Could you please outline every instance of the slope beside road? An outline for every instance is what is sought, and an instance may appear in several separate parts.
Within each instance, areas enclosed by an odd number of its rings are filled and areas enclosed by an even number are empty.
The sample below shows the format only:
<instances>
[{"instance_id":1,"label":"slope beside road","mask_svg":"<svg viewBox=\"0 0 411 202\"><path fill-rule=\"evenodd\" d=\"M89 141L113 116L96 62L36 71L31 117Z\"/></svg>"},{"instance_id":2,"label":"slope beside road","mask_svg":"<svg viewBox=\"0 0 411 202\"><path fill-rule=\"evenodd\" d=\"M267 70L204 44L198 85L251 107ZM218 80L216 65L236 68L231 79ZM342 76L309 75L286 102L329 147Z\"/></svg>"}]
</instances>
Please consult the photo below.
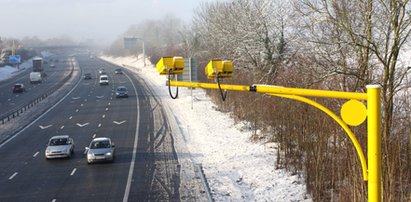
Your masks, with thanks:
<instances>
[{"instance_id":1,"label":"slope beside road","mask_svg":"<svg viewBox=\"0 0 411 202\"><path fill-rule=\"evenodd\" d=\"M211 101L202 89L196 89L191 93L189 89L179 88L179 98L174 100L169 97L166 85L166 77L158 75L153 65L144 66L143 61L138 58L131 57L117 58L105 56L101 59L123 66L144 78L162 102L171 111L167 114L177 122L181 137L173 137L182 140L182 145L177 146L186 148L189 153L179 154L179 161L183 160L189 163L201 163L210 186L213 198L218 201L312 201L311 197L306 193L305 185L299 177L283 170L278 170L274 168L276 158L275 153L277 145L273 143L263 144L249 142L249 138L252 133L246 123L236 124L228 114L216 111L217 108Z\"/></svg>"}]
</instances>

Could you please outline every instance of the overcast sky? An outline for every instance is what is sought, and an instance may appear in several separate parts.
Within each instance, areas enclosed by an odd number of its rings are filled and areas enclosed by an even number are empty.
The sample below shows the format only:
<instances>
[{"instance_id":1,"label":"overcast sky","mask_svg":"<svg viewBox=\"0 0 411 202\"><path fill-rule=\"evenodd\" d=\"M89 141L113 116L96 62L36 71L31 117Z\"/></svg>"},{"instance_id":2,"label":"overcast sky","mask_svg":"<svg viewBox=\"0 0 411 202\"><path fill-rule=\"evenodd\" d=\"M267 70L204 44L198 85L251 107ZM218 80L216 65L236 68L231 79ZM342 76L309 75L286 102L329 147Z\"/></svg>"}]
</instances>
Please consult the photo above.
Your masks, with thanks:
<instances>
[{"instance_id":1,"label":"overcast sky","mask_svg":"<svg viewBox=\"0 0 411 202\"><path fill-rule=\"evenodd\" d=\"M138 23L146 19L160 19L166 14L172 14L176 17L186 22L190 22L193 15L193 10L202 2L211 0L0 0L1 7L0 12L0 37L7 37L22 38L26 36L35 36L44 39L66 35L70 36L74 39L84 41L90 39L94 41L103 41L108 44L127 30L130 25Z\"/></svg>"}]
</instances>

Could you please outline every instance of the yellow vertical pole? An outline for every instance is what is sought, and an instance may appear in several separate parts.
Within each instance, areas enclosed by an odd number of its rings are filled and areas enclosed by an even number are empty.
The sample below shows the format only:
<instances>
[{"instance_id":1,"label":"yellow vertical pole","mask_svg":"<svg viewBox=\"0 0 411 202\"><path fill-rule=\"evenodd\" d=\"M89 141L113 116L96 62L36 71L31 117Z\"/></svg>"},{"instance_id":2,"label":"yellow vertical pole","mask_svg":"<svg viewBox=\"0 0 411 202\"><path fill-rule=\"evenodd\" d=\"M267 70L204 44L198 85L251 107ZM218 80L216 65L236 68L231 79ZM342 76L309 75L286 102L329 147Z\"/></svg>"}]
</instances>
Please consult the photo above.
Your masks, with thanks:
<instances>
[{"instance_id":1,"label":"yellow vertical pole","mask_svg":"<svg viewBox=\"0 0 411 202\"><path fill-rule=\"evenodd\" d=\"M368 119L367 123L368 133L368 155L367 153L368 159L368 202L381 202L382 189L381 176L381 112L381 103L380 99L381 85L367 85L367 97L368 95L367 104L367 111Z\"/></svg>"},{"instance_id":2,"label":"yellow vertical pole","mask_svg":"<svg viewBox=\"0 0 411 202\"><path fill-rule=\"evenodd\" d=\"M12 54L14 57L15 53L15 44L13 39L12 50Z\"/></svg>"}]
</instances>

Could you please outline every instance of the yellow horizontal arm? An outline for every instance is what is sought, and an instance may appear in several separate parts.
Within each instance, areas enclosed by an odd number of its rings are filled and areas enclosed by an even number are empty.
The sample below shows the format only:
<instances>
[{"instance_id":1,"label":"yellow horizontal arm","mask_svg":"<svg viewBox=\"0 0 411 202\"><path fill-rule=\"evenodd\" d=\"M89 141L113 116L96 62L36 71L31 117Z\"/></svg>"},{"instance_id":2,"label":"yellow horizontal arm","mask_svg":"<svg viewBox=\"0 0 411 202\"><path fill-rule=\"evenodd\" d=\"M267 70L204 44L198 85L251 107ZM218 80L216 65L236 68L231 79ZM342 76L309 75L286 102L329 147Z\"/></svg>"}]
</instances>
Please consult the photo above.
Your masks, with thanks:
<instances>
[{"instance_id":1,"label":"yellow horizontal arm","mask_svg":"<svg viewBox=\"0 0 411 202\"><path fill-rule=\"evenodd\" d=\"M221 90L248 91L252 91L261 93L276 94L294 95L312 97L333 98L346 99L367 100L368 97L366 93L346 92L335 91L321 90L308 89L294 88L287 88L278 86L264 85L255 85L249 86L239 85L221 84ZM170 86L188 87L195 88L218 89L218 84L214 83L187 82L177 81L170 81Z\"/></svg>"}]
</instances>

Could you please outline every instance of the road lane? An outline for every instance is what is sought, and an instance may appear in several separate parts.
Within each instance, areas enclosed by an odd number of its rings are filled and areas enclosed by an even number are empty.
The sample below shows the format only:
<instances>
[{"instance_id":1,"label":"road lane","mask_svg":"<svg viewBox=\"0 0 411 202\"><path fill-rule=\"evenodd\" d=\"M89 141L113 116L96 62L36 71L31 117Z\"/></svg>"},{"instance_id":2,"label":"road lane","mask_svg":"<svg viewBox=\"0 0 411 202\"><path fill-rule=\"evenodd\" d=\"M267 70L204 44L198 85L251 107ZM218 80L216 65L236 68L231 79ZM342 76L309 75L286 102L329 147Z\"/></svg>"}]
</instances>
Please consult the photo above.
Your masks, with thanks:
<instances>
[{"instance_id":1,"label":"road lane","mask_svg":"<svg viewBox=\"0 0 411 202\"><path fill-rule=\"evenodd\" d=\"M114 68L120 68L98 60L92 60L83 55L76 57L83 73L88 72L93 74L93 80L81 80L75 89L53 109L38 121L0 149L0 201L123 201L143 201L147 200L158 201L179 200L179 176L177 166L178 162L174 153L171 134L161 110L161 104L156 101L144 82L140 78L125 71L126 75L113 75ZM83 148L88 145L92 137L110 137L116 145L116 150L114 163L87 164ZM75 142L75 152L71 159L61 159L45 160L44 155L45 144L52 135L71 135ZM97 72L101 67L105 68L111 82L109 86L100 86L97 81ZM127 98L116 98L114 90L119 85L127 86L130 96ZM137 152L133 161L133 149ZM133 85L137 88L135 93ZM161 119L155 121L155 117ZM137 148L133 148L136 142Z\"/></svg>"},{"instance_id":2,"label":"road lane","mask_svg":"<svg viewBox=\"0 0 411 202\"><path fill-rule=\"evenodd\" d=\"M54 68L50 68L46 64L43 71L48 75L43 78L43 83L31 84L29 78L29 73L31 72L31 68L27 70L23 73L18 75L11 79L4 81L0 84L0 118L16 110L20 107L28 103L34 99L47 92L54 87L60 84L60 83L68 74L71 69L71 65L67 62L61 62ZM24 83L27 92L21 93L13 93L12 88L15 83ZM69 58L68 53L59 57L61 61L68 61Z\"/></svg>"}]
</instances>

